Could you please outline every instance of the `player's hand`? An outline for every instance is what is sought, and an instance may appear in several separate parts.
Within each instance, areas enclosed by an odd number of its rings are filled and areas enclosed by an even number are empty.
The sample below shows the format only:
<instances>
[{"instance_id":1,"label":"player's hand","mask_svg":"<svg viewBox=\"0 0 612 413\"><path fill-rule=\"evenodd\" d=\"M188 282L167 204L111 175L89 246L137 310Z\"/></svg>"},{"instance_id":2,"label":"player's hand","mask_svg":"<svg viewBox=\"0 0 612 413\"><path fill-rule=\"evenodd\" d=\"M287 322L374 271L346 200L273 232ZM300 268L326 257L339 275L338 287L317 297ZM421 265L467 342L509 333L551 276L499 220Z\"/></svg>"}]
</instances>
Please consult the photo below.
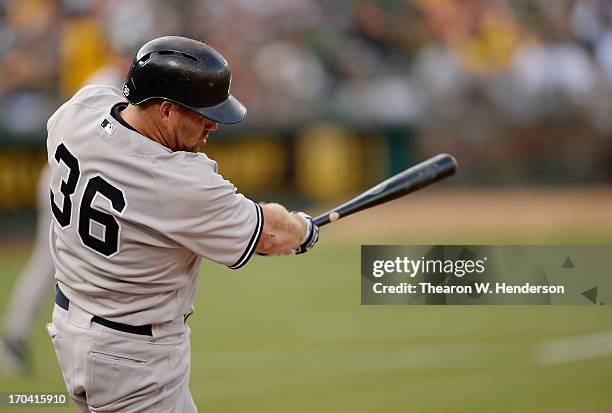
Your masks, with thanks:
<instances>
[{"instance_id":1,"label":"player's hand","mask_svg":"<svg viewBox=\"0 0 612 413\"><path fill-rule=\"evenodd\" d=\"M295 212L295 211L291 213L297 215L306 221L307 226L304 237L301 241L299 246L294 250L296 254L302 254L312 249L317 242L319 238L319 228L314 222L311 216L303 212Z\"/></svg>"}]
</instances>

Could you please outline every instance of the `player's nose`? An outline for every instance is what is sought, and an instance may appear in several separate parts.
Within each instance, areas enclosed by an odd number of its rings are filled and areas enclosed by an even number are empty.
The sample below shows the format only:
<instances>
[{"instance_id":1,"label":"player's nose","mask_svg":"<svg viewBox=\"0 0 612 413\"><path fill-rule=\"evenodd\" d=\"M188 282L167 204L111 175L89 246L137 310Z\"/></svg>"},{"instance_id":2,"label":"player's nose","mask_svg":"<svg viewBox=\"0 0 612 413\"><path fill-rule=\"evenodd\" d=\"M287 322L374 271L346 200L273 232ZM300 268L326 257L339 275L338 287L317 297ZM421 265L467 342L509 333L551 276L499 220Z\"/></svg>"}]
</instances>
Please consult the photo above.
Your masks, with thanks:
<instances>
[{"instance_id":1,"label":"player's nose","mask_svg":"<svg viewBox=\"0 0 612 413\"><path fill-rule=\"evenodd\" d=\"M208 131L216 131L218 128L218 123L211 121L209 122L207 122L206 126L205 124L205 129Z\"/></svg>"}]
</instances>

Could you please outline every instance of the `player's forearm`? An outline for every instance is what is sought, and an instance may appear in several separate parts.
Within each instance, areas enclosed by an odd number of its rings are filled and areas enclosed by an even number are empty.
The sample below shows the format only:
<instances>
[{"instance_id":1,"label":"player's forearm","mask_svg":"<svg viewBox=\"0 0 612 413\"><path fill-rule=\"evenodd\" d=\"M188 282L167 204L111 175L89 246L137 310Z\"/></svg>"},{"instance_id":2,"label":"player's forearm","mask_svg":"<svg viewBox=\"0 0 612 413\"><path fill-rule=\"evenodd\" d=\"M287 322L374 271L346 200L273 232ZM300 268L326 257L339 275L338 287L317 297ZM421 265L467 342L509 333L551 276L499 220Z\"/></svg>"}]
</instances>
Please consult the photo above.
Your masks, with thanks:
<instances>
[{"instance_id":1,"label":"player's forearm","mask_svg":"<svg viewBox=\"0 0 612 413\"><path fill-rule=\"evenodd\" d=\"M264 217L264 225L263 232L256 249L257 253L270 255L284 254L298 247L305 234L306 228L306 222L299 216L290 213L280 204L271 203L269 204L262 204L262 208Z\"/></svg>"}]
</instances>

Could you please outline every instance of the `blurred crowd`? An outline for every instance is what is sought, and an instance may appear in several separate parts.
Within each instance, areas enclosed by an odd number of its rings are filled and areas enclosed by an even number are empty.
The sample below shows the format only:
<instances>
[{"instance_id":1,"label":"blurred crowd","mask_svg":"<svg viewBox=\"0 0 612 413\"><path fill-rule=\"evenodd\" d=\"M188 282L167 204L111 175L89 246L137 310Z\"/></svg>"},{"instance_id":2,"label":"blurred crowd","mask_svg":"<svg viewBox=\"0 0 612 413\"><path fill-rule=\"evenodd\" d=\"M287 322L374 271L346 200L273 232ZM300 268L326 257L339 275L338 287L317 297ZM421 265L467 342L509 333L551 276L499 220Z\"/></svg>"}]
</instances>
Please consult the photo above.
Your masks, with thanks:
<instances>
[{"instance_id":1,"label":"blurred crowd","mask_svg":"<svg viewBox=\"0 0 612 413\"><path fill-rule=\"evenodd\" d=\"M549 119L582 122L605 134L612 129L612 0L223 0L0 0L0 130L17 135L39 130L55 107L98 72L112 70L121 75L128 69L131 54L144 42L159 35L174 34L196 38L215 46L228 60L233 71L232 92L249 108L249 121L263 125L287 124L323 119L339 119L357 124L385 124L416 125L423 128L464 128L473 139L486 138L492 124L513 127Z\"/></svg>"}]
</instances>

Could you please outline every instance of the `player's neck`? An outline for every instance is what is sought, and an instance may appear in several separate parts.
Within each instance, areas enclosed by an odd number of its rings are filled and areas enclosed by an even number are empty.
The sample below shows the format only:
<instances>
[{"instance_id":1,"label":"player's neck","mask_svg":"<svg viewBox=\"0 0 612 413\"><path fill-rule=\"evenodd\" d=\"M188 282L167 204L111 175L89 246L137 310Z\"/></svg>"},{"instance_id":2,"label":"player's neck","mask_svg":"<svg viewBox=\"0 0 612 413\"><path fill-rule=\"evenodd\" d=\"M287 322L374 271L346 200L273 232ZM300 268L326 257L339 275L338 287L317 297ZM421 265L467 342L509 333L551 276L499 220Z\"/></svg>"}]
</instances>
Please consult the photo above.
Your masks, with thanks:
<instances>
[{"instance_id":1,"label":"player's neck","mask_svg":"<svg viewBox=\"0 0 612 413\"><path fill-rule=\"evenodd\" d=\"M160 128L150 119L146 119L149 117L146 110L130 104L123 110L119 114L126 122L144 136L170 149L173 149L166 140Z\"/></svg>"}]
</instances>

